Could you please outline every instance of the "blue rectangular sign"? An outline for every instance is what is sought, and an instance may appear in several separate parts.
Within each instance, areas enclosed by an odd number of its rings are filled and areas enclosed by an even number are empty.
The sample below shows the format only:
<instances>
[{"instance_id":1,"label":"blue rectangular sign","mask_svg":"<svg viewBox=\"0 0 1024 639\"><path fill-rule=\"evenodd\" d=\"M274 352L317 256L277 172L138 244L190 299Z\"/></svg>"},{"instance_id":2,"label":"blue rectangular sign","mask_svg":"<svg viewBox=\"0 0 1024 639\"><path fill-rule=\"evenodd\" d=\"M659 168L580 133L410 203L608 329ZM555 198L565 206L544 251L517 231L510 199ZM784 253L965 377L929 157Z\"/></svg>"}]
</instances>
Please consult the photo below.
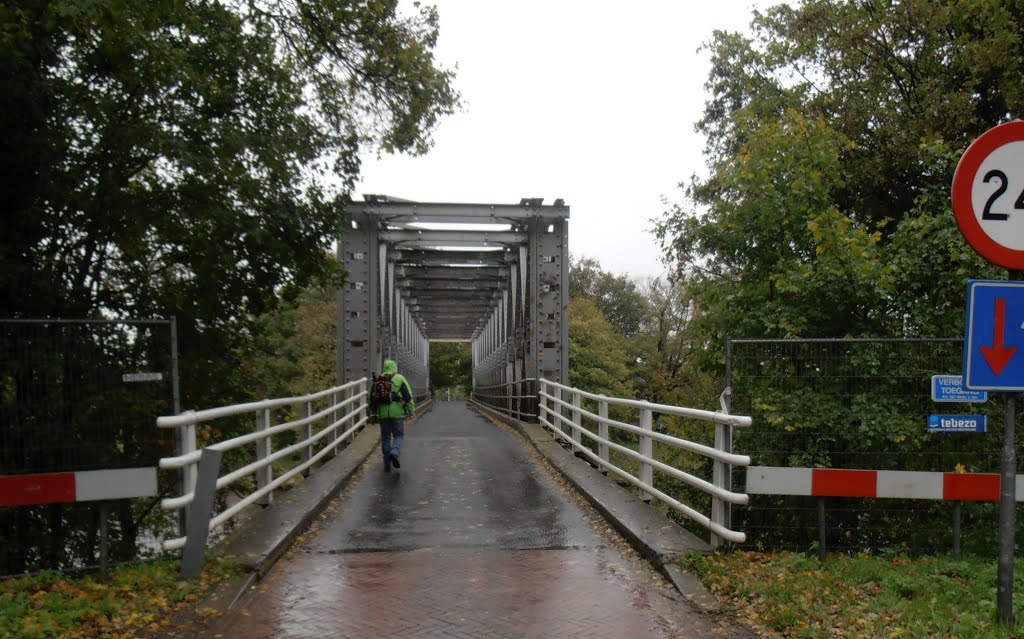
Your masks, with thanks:
<instances>
[{"instance_id":1,"label":"blue rectangular sign","mask_svg":"<svg viewBox=\"0 0 1024 639\"><path fill-rule=\"evenodd\" d=\"M964 344L964 385L969 389L986 390L1024 391L1024 281L980 280L969 280L967 296L967 323Z\"/></svg>"},{"instance_id":2,"label":"blue rectangular sign","mask_svg":"<svg viewBox=\"0 0 1024 639\"><path fill-rule=\"evenodd\" d=\"M967 389L963 384L963 377L959 375L934 375L931 379L931 397L933 401L942 402L983 403L987 401L987 391Z\"/></svg>"},{"instance_id":3,"label":"blue rectangular sign","mask_svg":"<svg viewBox=\"0 0 1024 639\"><path fill-rule=\"evenodd\" d=\"M987 416L983 415L929 415L928 420L928 433L950 433L954 432L983 433L987 433Z\"/></svg>"}]
</instances>

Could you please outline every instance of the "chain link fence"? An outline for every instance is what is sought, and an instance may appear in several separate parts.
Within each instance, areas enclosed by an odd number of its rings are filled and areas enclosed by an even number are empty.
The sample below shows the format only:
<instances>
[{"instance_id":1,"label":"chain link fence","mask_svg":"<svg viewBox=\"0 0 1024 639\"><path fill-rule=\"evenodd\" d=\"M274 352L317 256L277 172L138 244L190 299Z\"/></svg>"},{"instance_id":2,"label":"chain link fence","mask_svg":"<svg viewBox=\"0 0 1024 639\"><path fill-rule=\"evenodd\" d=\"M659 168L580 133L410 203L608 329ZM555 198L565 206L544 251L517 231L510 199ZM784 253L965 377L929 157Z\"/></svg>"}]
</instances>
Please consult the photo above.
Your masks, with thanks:
<instances>
[{"instance_id":1,"label":"chain link fence","mask_svg":"<svg viewBox=\"0 0 1024 639\"><path fill-rule=\"evenodd\" d=\"M0 320L0 476L156 466L160 457L175 450L169 434L155 427L156 417L177 412L176 349L173 320L5 320ZM68 569L92 565L98 552L99 509L95 503L0 507L0 574L12 574L44 568ZM136 557L141 517L150 505L126 502L114 504L110 533L114 560Z\"/></svg>"},{"instance_id":2,"label":"chain link fence","mask_svg":"<svg viewBox=\"0 0 1024 639\"><path fill-rule=\"evenodd\" d=\"M1001 394L991 394L985 404L937 404L931 400L931 376L961 372L963 340L959 338L928 339L814 339L794 340L730 339L727 349L727 385L731 387L731 412L753 417L753 427L736 431L734 451L751 456L753 466L811 467L845 469L999 473L1003 404ZM827 503L827 549L854 552L898 551L927 553L951 550L954 505L949 502L923 500L828 498ZM806 551L818 544L819 533L816 497L751 495L749 506L733 509L734 528L747 532L750 548ZM964 551L992 555L997 547L998 504L964 501L962 512ZM929 414L988 414L989 433L927 433ZM736 469L733 488L742 491L745 485L744 470Z\"/></svg>"}]
</instances>

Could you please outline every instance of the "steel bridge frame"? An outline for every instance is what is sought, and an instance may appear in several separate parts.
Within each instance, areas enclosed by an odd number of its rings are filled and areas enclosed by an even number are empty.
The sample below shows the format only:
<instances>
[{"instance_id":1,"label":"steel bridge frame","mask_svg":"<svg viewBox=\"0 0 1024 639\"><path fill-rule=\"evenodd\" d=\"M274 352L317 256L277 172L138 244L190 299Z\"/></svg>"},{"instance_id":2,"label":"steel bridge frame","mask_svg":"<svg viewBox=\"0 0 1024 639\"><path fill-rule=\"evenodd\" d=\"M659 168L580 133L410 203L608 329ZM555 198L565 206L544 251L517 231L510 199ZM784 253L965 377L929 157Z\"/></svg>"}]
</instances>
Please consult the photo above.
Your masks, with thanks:
<instances>
[{"instance_id":1,"label":"steel bridge frame","mask_svg":"<svg viewBox=\"0 0 1024 639\"><path fill-rule=\"evenodd\" d=\"M543 198L523 198L518 205L414 202L378 195L368 195L346 207L344 229L337 246L338 259L348 272L346 284L337 294L338 384L379 371L384 358L395 359L417 393L429 390L429 341L472 341L474 386L485 386L532 378L544 378L568 384L568 208L560 198L551 205L543 205Z\"/></svg>"}]
</instances>

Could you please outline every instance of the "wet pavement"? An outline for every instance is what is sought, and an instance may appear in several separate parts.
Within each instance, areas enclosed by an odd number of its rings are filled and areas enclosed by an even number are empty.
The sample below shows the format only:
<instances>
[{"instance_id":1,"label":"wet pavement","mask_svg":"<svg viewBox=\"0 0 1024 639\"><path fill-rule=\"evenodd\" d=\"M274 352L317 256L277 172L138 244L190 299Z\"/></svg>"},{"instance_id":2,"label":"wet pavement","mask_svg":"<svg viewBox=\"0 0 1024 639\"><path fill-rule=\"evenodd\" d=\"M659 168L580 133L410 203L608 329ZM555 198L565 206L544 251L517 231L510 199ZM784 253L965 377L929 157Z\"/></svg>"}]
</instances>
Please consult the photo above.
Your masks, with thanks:
<instances>
[{"instance_id":1,"label":"wet pavement","mask_svg":"<svg viewBox=\"0 0 1024 639\"><path fill-rule=\"evenodd\" d=\"M502 637L751 637L742 628L700 614L636 553L507 427L496 425L461 403L440 403L407 430L401 469L385 474L379 453L374 453L351 482L255 590L205 633L206 638L231 638Z\"/></svg>"}]
</instances>

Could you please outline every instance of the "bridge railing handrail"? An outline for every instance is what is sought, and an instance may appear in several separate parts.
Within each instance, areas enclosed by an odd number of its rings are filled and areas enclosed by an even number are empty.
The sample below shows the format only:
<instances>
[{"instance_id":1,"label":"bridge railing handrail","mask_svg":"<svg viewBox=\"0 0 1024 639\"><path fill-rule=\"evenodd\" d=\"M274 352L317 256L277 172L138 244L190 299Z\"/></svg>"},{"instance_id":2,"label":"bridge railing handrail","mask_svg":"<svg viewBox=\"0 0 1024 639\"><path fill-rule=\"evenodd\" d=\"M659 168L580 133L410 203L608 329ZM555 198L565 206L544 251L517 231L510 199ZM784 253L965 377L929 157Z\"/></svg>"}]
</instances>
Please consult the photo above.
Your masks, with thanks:
<instances>
[{"instance_id":1,"label":"bridge railing handrail","mask_svg":"<svg viewBox=\"0 0 1024 639\"><path fill-rule=\"evenodd\" d=\"M364 377L332 388L300 396L271 399L197 411L187 411L179 415L158 418L157 425L164 428L179 428L183 430L179 439L179 454L160 459L160 469L179 469L183 472L182 494L161 500L163 510L176 511L189 507L196 499L197 468L204 451L196 447L196 424L238 415L255 414L256 430L211 444L204 449L221 453L255 443L257 447L255 460L222 476L216 476L214 491L222 489L249 475L257 474L257 488L208 520L207 531L213 531L255 502L269 503L272 491L300 473L308 475L312 466L329 454L333 454L346 439L351 440L367 422L368 378ZM273 409L297 405L304 406L304 416L275 425L271 424ZM272 450L271 439L274 435L301 428L301 434L298 441L277 451ZM273 462L300 453L300 462L277 477L273 476ZM163 540L163 548L168 551L184 548L189 541L187 536ZM327 398L331 401L324 407L314 411L313 403ZM314 425L322 422L323 426L314 433ZM314 453L314 447L322 444L321 449Z\"/></svg>"},{"instance_id":2,"label":"bridge railing handrail","mask_svg":"<svg viewBox=\"0 0 1024 639\"><path fill-rule=\"evenodd\" d=\"M661 501L711 532L714 537L738 543L745 542L745 533L729 529L726 504L747 505L748 495L731 491L728 468L732 466L750 466L750 457L653 431L653 416L654 412L711 422L716 425L716 446L731 439L730 428L749 426L752 422L751 417L728 414L724 404L722 411L709 411L595 394L541 378L539 382L539 421L574 449L608 472L612 472L652 497ZM656 460L653 455L654 441L706 456L714 461L714 475L711 482ZM709 517L654 487L653 470L675 478L712 496L712 513ZM615 405L637 409L640 413L639 426L608 418L608 407ZM608 427L616 428L639 436L639 452L611 441ZM639 463L639 477L611 462L609 450L615 451ZM598 413L591 412L580 405L583 398L598 402ZM596 434L582 425L583 416L599 426ZM598 445L597 454L582 441L584 437Z\"/></svg>"},{"instance_id":3,"label":"bridge railing handrail","mask_svg":"<svg viewBox=\"0 0 1024 639\"><path fill-rule=\"evenodd\" d=\"M535 378L524 378L517 380L484 386L474 385L471 390L471 396L476 400L507 415L523 420L535 421L537 417L536 411L531 411L537 399L536 391L532 390L525 393L521 389L523 384L530 385L539 381ZM480 392L483 391L494 391L500 389L508 389L503 392ZM514 392L511 390L514 386L518 390Z\"/></svg>"}]
</instances>

